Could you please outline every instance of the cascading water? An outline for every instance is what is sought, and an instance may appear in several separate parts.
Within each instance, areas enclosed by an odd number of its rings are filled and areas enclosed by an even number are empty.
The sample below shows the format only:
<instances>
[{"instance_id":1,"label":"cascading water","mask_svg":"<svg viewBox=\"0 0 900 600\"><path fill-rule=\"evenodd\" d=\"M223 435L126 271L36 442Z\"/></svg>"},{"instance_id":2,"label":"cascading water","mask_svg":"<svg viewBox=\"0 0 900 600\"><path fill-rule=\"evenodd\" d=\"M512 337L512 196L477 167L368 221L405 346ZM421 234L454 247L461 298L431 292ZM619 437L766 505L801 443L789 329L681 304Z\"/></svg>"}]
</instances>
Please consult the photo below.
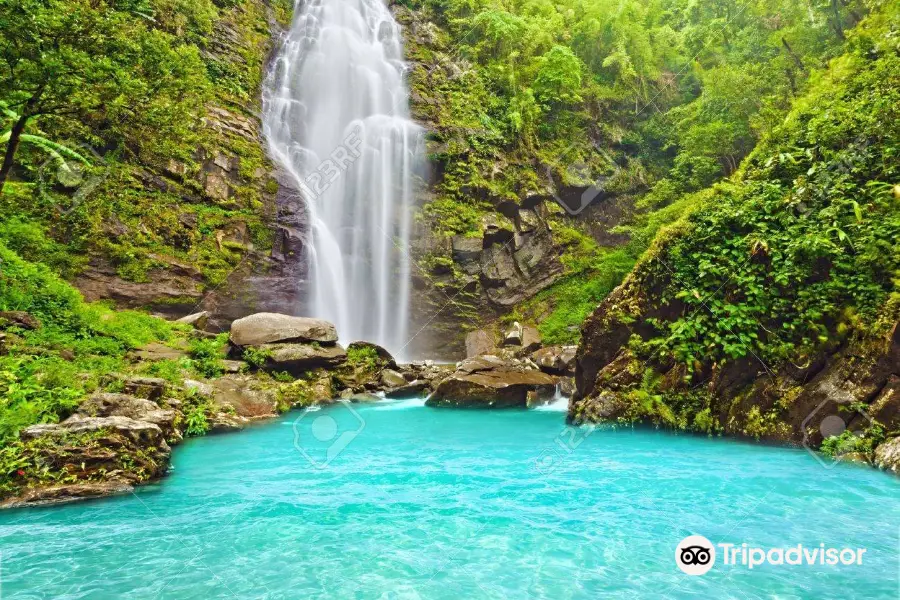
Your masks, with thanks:
<instances>
[{"instance_id":1,"label":"cascading water","mask_svg":"<svg viewBox=\"0 0 900 600\"><path fill-rule=\"evenodd\" d=\"M420 164L421 129L409 119L408 92L405 82L400 29L381 0L297 0L294 20L267 80L264 102L264 131L272 157L292 175L309 207L312 239L310 251L311 315L334 322L343 341L364 340L375 342L401 354L407 342L410 261L407 250L410 232L413 176Z\"/></svg>"}]
</instances>

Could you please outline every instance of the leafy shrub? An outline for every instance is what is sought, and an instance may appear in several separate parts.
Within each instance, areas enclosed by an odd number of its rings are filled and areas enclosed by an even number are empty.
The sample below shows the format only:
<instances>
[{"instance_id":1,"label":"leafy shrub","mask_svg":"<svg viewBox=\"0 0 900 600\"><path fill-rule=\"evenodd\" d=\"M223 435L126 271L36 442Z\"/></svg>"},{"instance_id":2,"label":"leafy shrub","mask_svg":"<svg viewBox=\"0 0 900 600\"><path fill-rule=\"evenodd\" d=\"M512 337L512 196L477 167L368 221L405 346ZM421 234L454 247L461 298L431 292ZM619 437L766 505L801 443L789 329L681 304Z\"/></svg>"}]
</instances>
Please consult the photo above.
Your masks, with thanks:
<instances>
[{"instance_id":1,"label":"leafy shrub","mask_svg":"<svg viewBox=\"0 0 900 600\"><path fill-rule=\"evenodd\" d=\"M202 377L212 378L221 376L224 372L224 347L227 342L228 333L222 333L215 337L211 338L196 338L191 340L190 345L190 355L192 359L192 366Z\"/></svg>"}]
</instances>

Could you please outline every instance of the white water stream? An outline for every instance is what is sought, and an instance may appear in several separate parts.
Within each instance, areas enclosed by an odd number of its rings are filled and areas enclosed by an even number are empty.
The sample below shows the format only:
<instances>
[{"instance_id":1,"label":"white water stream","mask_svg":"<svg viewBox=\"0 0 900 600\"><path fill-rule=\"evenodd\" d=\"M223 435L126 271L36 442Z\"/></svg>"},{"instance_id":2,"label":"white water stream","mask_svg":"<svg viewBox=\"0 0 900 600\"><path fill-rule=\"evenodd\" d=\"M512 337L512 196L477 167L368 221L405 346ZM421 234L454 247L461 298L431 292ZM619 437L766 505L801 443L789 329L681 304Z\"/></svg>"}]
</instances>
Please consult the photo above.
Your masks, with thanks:
<instances>
[{"instance_id":1,"label":"white water stream","mask_svg":"<svg viewBox=\"0 0 900 600\"><path fill-rule=\"evenodd\" d=\"M264 133L272 156L292 175L309 206L312 240L310 251L310 315L334 322L342 341L370 340L400 354L408 341L408 320L410 288L408 242L410 234L413 175L421 164L421 129L410 120L399 26L381 0L297 0L293 22L267 80L264 96Z\"/></svg>"}]
</instances>

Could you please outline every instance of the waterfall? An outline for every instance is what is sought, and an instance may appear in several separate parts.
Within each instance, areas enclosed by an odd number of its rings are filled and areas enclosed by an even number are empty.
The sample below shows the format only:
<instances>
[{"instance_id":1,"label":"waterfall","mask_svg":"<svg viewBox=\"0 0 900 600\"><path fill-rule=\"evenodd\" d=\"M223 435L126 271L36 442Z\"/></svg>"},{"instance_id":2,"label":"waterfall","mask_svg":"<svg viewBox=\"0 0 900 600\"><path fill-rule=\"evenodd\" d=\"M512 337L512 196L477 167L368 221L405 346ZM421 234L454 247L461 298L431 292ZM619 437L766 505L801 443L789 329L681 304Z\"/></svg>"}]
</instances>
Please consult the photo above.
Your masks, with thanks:
<instances>
[{"instance_id":1,"label":"waterfall","mask_svg":"<svg viewBox=\"0 0 900 600\"><path fill-rule=\"evenodd\" d=\"M381 0L297 0L293 22L267 78L264 94L263 130L273 159L292 176L309 208L311 228L309 267L311 290L308 312L313 316L333 321L343 342L358 340L372 341L400 354L408 341L408 314L410 287L408 244L411 226L412 180L421 163L421 129L410 120L400 28Z\"/></svg>"}]
</instances>

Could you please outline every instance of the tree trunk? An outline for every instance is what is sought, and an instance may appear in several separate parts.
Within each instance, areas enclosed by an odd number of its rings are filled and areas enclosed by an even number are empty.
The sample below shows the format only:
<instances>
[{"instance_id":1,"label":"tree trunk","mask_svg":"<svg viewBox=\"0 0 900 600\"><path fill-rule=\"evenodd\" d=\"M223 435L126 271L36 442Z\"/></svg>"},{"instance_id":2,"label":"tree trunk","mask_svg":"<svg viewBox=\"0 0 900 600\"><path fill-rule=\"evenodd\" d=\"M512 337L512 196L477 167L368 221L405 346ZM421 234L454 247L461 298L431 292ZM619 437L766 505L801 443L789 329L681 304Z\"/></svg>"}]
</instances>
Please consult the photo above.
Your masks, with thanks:
<instances>
[{"instance_id":1,"label":"tree trunk","mask_svg":"<svg viewBox=\"0 0 900 600\"><path fill-rule=\"evenodd\" d=\"M7 179L13 166L15 154L20 142L21 136L30 117L29 115L23 114L16 122L11 130L2 165L0 168L0 193L1 195Z\"/></svg>"},{"instance_id":2,"label":"tree trunk","mask_svg":"<svg viewBox=\"0 0 900 600\"><path fill-rule=\"evenodd\" d=\"M831 0L831 6L834 17L833 26L838 37L841 41L845 41L845 37L843 25L840 13L840 8L837 0Z\"/></svg>"},{"instance_id":3,"label":"tree trunk","mask_svg":"<svg viewBox=\"0 0 900 600\"><path fill-rule=\"evenodd\" d=\"M787 41L783 36L781 39L782 43L788 54L801 72L806 72L806 68L801 59L793 50Z\"/></svg>"},{"instance_id":4,"label":"tree trunk","mask_svg":"<svg viewBox=\"0 0 900 600\"><path fill-rule=\"evenodd\" d=\"M16 152L21 141L21 137L28 122L37 113L38 105L45 89L46 84L41 84L30 98L26 102L18 119L12 128L0 172L0 194L2 194L3 189L12 169Z\"/></svg>"}]
</instances>

